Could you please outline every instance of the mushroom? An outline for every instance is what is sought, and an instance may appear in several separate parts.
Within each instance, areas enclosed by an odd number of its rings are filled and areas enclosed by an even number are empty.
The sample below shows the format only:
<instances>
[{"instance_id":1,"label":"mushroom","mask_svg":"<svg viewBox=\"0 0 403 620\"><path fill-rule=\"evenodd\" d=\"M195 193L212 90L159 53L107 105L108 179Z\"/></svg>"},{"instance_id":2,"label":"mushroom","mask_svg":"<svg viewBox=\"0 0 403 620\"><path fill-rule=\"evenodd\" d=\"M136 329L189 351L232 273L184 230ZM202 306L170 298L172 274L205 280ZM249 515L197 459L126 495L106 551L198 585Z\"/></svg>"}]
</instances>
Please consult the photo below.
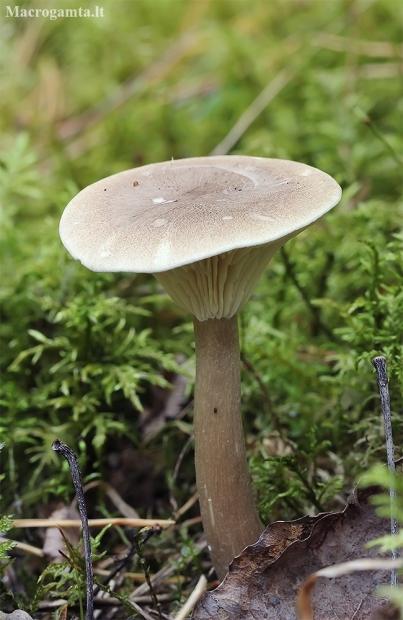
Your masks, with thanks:
<instances>
[{"instance_id":1,"label":"mushroom","mask_svg":"<svg viewBox=\"0 0 403 620\"><path fill-rule=\"evenodd\" d=\"M153 273L174 301L194 316L196 357L196 379L194 401L194 424L196 477L202 520L214 566L220 580L224 577L233 558L247 546L256 542L263 529L255 507L247 463L240 405L240 363L237 320L237 313L247 301L264 269L278 249L338 203L342 190L332 177L311 166L291 161L242 156L218 156L186 159L153 164L115 174L84 189L66 207L60 223L61 239L68 251L89 269L100 272L134 272Z\"/></svg>"}]
</instances>

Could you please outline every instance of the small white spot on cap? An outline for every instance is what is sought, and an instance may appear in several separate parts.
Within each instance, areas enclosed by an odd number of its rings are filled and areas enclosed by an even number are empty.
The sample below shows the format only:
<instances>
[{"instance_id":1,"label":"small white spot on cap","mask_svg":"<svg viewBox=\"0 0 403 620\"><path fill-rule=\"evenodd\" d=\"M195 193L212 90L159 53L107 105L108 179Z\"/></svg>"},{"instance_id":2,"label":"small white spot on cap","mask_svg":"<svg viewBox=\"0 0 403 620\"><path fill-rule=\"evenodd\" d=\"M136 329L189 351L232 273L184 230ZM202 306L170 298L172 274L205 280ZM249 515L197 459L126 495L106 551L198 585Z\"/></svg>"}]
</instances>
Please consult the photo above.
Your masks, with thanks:
<instances>
[{"instance_id":1,"label":"small white spot on cap","mask_svg":"<svg viewBox=\"0 0 403 620\"><path fill-rule=\"evenodd\" d=\"M275 218L268 216L267 216L251 212L253 213L249 213L249 216L253 219L261 221L276 221Z\"/></svg>"},{"instance_id":2,"label":"small white spot on cap","mask_svg":"<svg viewBox=\"0 0 403 620\"><path fill-rule=\"evenodd\" d=\"M311 175L313 171L309 169L307 169L299 174L301 175L299 176L309 176Z\"/></svg>"},{"instance_id":3,"label":"small white spot on cap","mask_svg":"<svg viewBox=\"0 0 403 620\"><path fill-rule=\"evenodd\" d=\"M155 269L164 270L166 264L170 259L170 254L171 246L170 242L166 239L162 239L161 242L156 250L154 258Z\"/></svg>"},{"instance_id":4,"label":"small white spot on cap","mask_svg":"<svg viewBox=\"0 0 403 620\"><path fill-rule=\"evenodd\" d=\"M152 201L154 204L158 204L166 202L164 201L166 200L162 197L155 197L157 198L153 198Z\"/></svg>"},{"instance_id":5,"label":"small white spot on cap","mask_svg":"<svg viewBox=\"0 0 403 620\"><path fill-rule=\"evenodd\" d=\"M110 257L112 253L109 251L102 251L101 249L100 254L101 258L105 258Z\"/></svg>"},{"instance_id":6,"label":"small white spot on cap","mask_svg":"<svg viewBox=\"0 0 403 620\"><path fill-rule=\"evenodd\" d=\"M231 216L223 216L223 218L221 219L226 220L231 220L234 218Z\"/></svg>"},{"instance_id":7,"label":"small white spot on cap","mask_svg":"<svg viewBox=\"0 0 403 620\"><path fill-rule=\"evenodd\" d=\"M77 222L75 222L74 221L73 226L75 226L79 224L78 220Z\"/></svg>"},{"instance_id":8,"label":"small white spot on cap","mask_svg":"<svg viewBox=\"0 0 403 620\"><path fill-rule=\"evenodd\" d=\"M156 227L160 227L164 225L169 221L165 219L160 218L162 219L157 219L153 221L153 226Z\"/></svg>"}]
</instances>

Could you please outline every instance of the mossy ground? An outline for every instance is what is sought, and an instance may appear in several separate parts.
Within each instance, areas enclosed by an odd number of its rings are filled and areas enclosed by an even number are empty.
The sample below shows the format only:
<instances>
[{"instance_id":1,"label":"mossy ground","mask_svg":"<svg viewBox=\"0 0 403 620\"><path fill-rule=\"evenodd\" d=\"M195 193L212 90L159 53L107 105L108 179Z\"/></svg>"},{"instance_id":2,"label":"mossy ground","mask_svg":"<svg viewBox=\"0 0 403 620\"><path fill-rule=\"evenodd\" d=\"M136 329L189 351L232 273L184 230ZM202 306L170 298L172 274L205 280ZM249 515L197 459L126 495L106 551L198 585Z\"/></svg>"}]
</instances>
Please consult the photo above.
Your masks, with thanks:
<instances>
[{"instance_id":1,"label":"mossy ground","mask_svg":"<svg viewBox=\"0 0 403 620\"><path fill-rule=\"evenodd\" d=\"M106 0L104 18L21 18L2 16L2 76L0 177L2 197L1 266L1 368L2 514L20 518L48 515L58 503L74 499L68 468L49 447L57 436L77 451L85 482L109 481L141 515L168 518L195 493L191 406L150 436L144 437L144 420L164 408L165 389L177 371L190 377L184 401L192 400L193 344L191 319L171 303L150 275L93 274L69 257L58 237L58 221L65 205L83 186L121 170L152 162L221 152L299 160L325 170L343 186L343 200L331 213L288 244L272 262L240 317L244 416L252 474L263 520L290 519L309 512L339 507L355 481L371 464L385 459L380 405L371 356L384 353L388 360L396 446L402 443L401 410L403 306L401 175L402 171L401 8L395 0L349 1ZM179 526L149 540L144 552L153 572L170 562L185 585L169 586L164 610L173 612L201 570L208 570L208 556L196 546L202 532L196 503L178 520ZM52 588L35 582L47 563L25 554L13 564L14 584L8 583L21 607L34 613L40 602L65 596L77 601L80 594L61 570ZM125 552L134 534L118 528L105 534L98 548L109 556ZM91 516L115 514L116 510L99 486L87 494ZM41 548L38 532L12 530L11 536ZM122 596L134 588L128 581L115 587ZM45 3L21 2L20 8L45 7ZM12 593L2 595L5 609L12 604ZM140 570L137 558L126 567L132 572ZM80 7L80 1L69 0L69 8Z\"/></svg>"}]
</instances>

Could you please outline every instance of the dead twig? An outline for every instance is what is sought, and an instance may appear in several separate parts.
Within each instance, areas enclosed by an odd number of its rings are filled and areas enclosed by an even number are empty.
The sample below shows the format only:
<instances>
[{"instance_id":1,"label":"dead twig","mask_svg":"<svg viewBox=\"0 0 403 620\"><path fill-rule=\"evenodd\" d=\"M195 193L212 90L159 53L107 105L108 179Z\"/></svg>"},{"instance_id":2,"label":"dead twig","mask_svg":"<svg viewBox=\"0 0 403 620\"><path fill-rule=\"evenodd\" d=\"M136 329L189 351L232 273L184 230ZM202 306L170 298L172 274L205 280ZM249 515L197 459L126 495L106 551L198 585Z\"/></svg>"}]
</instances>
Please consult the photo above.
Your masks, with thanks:
<instances>
[{"instance_id":1,"label":"dead twig","mask_svg":"<svg viewBox=\"0 0 403 620\"><path fill-rule=\"evenodd\" d=\"M268 105L284 88L291 80L295 76L296 72L289 69L282 69L273 79L261 92L244 112L222 141L214 148L210 155L226 155L238 141L254 121L263 111Z\"/></svg>"},{"instance_id":2,"label":"dead twig","mask_svg":"<svg viewBox=\"0 0 403 620\"><path fill-rule=\"evenodd\" d=\"M143 572L135 572L137 573L129 572L124 572L126 573L122 576L126 579L128 579L134 582L144 583L146 580L145 576ZM164 580L166 584L177 585L179 581L181 583L187 580L185 577L174 577L172 578L168 578ZM94 574L107 577L110 573L110 571L103 569L98 568L94 568ZM155 575L150 574L151 579Z\"/></svg>"},{"instance_id":3,"label":"dead twig","mask_svg":"<svg viewBox=\"0 0 403 620\"><path fill-rule=\"evenodd\" d=\"M108 114L122 106L131 98L142 91L152 83L166 75L199 40L198 34L192 30L190 30L181 36L161 54L161 56L146 68L142 72L131 77L122 84L111 93L102 101L80 115L62 121L58 126L58 135L61 140L68 140L73 138L92 127L104 118Z\"/></svg>"},{"instance_id":4,"label":"dead twig","mask_svg":"<svg viewBox=\"0 0 403 620\"><path fill-rule=\"evenodd\" d=\"M301 295L306 305L310 311L318 328L326 335L329 340L338 344L341 344L340 340L335 335L322 321L319 308L313 305L309 296L304 288L300 284L294 270L294 265L290 260L284 246L279 250L284 263L286 275L293 283Z\"/></svg>"},{"instance_id":5,"label":"dead twig","mask_svg":"<svg viewBox=\"0 0 403 620\"><path fill-rule=\"evenodd\" d=\"M7 542L11 542L16 543L12 550L18 550L25 553L29 553L38 557L45 557L43 550L28 544L3 537L0 537L0 543Z\"/></svg>"},{"instance_id":6,"label":"dead twig","mask_svg":"<svg viewBox=\"0 0 403 620\"><path fill-rule=\"evenodd\" d=\"M124 517L134 519L140 519L139 515L136 510L126 503L116 490L109 484L101 480L97 480L91 482L84 486L84 490L85 494L89 489L100 487L106 494L117 509Z\"/></svg>"},{"instance_id":7,"label":"dead twig","mask_svg":"<svg viewBox=\"0 0 403 620\"><path fill-rule=\"evenodd\" d=\"M281 69L259 94L241 116L225 137L213 150L209 155L225 155L231 150L254 121L263 111L268 105L284 88L307 64L318 52L320 48L306 54L302 62L295 68L288 67ZM331 36L336 34L346 27L344 20L336 19L329 24L327 28L322 34L322 36ZM355 18L371 6L375 0L364 0L356 7ZM298 53L300 48L292 50L294 57Z\"/></svg>"},{"instance_id":8,"label":"dead twig","mask_svg":"<svg viewBox=\"0 0 403 620\"><path fill-rule=\"evenodd\" d=\"M162 620L161 608L153 586L148 568L147 563L143 554L143 547L150 537L161 532L161 528L145 528L144 530L140 530L135 536L134 545L135 550L139 558L139 560L144 572L146 580L154 606L158 614L158 617Z\"/></svg>"},{"instance_id":9,"label":"dead twig","mask_svg":"<svg viewBox=\"0 0 403 620\"><path fill-rule=\"evenodd\" d=\"M87 513L81 475L77 457L71 448L57 438L52 445L52 450L59 452L68 462L77 498L78 507L81 519L83 534L86 574L86 591L87 595L86 608L86 620L93 620L93 575L92 558L90 537Z\"/></svg>"},{"instance_id":10,"label":"dead twig","mask_svg":"<svg viewBox=\"0 0 403 620\"><path fill-rule=\"evenodd\" d=\"M207 585L207 580L203 574L199 579L193 591L181 609L174 618L174 620L185 620L190 613L197 602L199 600L206 589Z\"/></svg>"},{"instance_id":11,"label":"dead twig","mask_svg":"<svg viewBox=\"0 0 403 620\"><path fill-rule=\"evenodd\" d=\"M183 562L183 558L178 554L170 559L170 564L165 566L152 577L151 578L151 584L155 587L160 583L164 581L168 577L174 574L177 570L177 566L175 566L175 562L177 562L180 558ZM148 583L144 583L139 586L130 594L129 599L130 601L134 600L138 600L138 597L142 596L147 593L148 589ZM196 543L196 547L201 550L207 547L207 543L205 539L201 539ZM190 554L185 562L188 563L192 560ZM161 595L158 599L162 600Z\"/></svg>"},{"instance_id":12,"label":"dead twig","mask_svg":"<svg viewBox=\"0 0 403 620\"><path fill-rule=\"evenodd\" d=\"M397 516L397 507L396 492L393 482L393 476L396 472L394 454L393 434L392 430L390 402L386 361L385 356L376 356L371 360L376 372L383 414L385 435L388 467L392 475L390 490L391 524L391 535L397 535L399 530ZM397 587L397 573L395 569L391 570L391 585ZM398 549L392 549L392 559L397 560L399 556Z\"/></svg>"},{"instance_id":13,"label":"dead twig","mask_svg":"<svg viewBox=\"0 0 403 620\"><path fill-rule=\"evenodd\" d=\"M182 461L190 444L194 441L194 437L192 434L187 440L182 448L177 460L173 474L172 485L174 485L176 481ZM175 518L177 514L178 506L176 500L172 493L170 493L170 502L175 512Z\"/></svg>"},{"instance_id":14,"label":"dead twig","mask_svg":"<svg viewBox=\"0 0 403 620\"><path fill-rule=\"evenodd\" d=\"M403 58L403 47L392 43L384 41L383 42L362 40L350 37L346 37L328 33L319 33L312 41L312 45L322 48L344 53L351 52L357 55L372 57L398 57Z\"/></svg>"},{"instance_id":15,"label":"dead twig","mask_svg":"<svg viewBox=\"0 0 403 620\"><path fill-rule=\"evenodd\" d=\"M185 503L184 505L175 512L175 518L178 519L184 514L198 501L199 497L198 492L195 492ZM182 522L182 526L184 525ZM199 519L199 517L196 518Z\"/></svg>"},{"instance_id":16,"label":"dead twig","mask_svg":"<svg viewBox=\"0 0 403 620\"><path fill-rule=\"evenodd\" d=\"M137 527L144 527L153 526L168 527L175 524L175 520L142 519L122 518L118 517L114 518L88 519L88 523L89 527L104 527L108 525L116 526ZM15 519L13 522L13 527L18 528L34 528L41 527L45 528L56 527L78 527L82 524L80 520L72 519L62 519L58 520L50 519Z\"/></svg>"},{"instance_id":17,"label":"dead twig","mask_svg":"<svg viewBox=\"0 0 403 620\"><path fill-rule=\"evenodd\" d=\"M134 544L129 551L123 559L118 563L116 567L107 574L102 581L102 585L106 585L110 583L110 582L131 560L136 553L136 549ZM94 590L94 596L98 595L100 588L98 585Z\"/></svg>"}]
</instances>

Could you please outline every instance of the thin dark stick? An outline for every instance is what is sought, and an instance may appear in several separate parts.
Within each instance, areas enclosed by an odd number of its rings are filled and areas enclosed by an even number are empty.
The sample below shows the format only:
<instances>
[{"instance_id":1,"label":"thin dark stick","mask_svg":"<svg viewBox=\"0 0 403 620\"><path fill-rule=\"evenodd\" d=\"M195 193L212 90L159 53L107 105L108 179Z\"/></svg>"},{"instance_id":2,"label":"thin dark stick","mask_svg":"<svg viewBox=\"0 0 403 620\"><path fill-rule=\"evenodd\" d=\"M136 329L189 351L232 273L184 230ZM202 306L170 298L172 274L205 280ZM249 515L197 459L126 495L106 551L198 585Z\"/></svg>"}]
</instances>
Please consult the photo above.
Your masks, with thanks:
<instances>
[{"instance_id":1,"label":"thin dark stick","mask_svg":"<svg viewBox=\"0 0 403 620\"><path fill-rule=\"evenodd\" d=\"M398 154L394 149L384 137L372 120L369 115L364 112L359 106L355 106L355 112L357 115L363 122L373 133L382 143L399 167L402 167L403 161Z\"/></svg>"},{"instance_id":2,"label":"thin dark stick","mask_svg":"<svg viewBox=\"0 0 403 620\"><path fill-rule=\"evenodd\" d=\"M298 290L311 313L315 321L317 326L327 337L331 341L340 344L340 340L338 338L322 321L319 308L313 305L305 289L300 284L294 270L294 265L290 260L284 246L279 250L285 266L286 274L290 279Z\"/></svg>"},{"instance_id":3,"label":"thin dark stick","mask_svg":"<svg viewBox=\"0 0 403 620\"><path fill-rule=\"evenodd\" d=\"M241 352L241 361L249 372L251 373L257 382L263 394L265 400L267 404L271 420L276 431L277 430L281 438L284 438L284 433L278 416L275 411L272 399L267 388L260 375L256 370L251 362L246 356L245 354Z\"/></svg>"},{"instance_id":4,"label":"thin dark stick","mask_svg":"<svg viewBox=\"0 0 403 620\"><path fill-rule=\"evenodd\" d=\"M134 544L127 554L117 565L101 582L104 587L127 565L136 553ZM93 593L95 597L99 592L101 587L96 586Z\"/></svg>"},{"instance_id":5,"label":"thin dark stick","mask_svg":"<svg viewBox=\"0 0 403 620\"><path fill-rule=\"evenodd\" d=\"M175 466L173 475L172 480L172 487L170 491L170 496L169 500L171 505L173 508L175 519L177 514L178 509L178 505L176 500L173 494L173 486L175 485L181 464L188 448L191 443L194 442L194 437L192 434L187 440L184 445L179 455Z\"/></svg>"},{"instance_id":6,"label":"thin dark stick","mask_svg":"<svg viewBox=\"0 0 403 620\"><path fill-rule=\"evenodd\" d=\"M91 547L87 513L82 483L81 474L78 463L77 457L71 448L57 438L52 444L52 449L62 454L68 462L76 494L80 516L82 521L86 574L86 591L87 595L86 610L86 620L93 620L93 573Z\"/></svg>"},{"instance_id":7,"label":"thin dark stick","mask_svg":"<svg viewBox=\"0 0 403 620\"><path fill-rule=\"evenodd\" d=\"M142 548L149 538L155 534L160 533L161 529L157 525L152 527L144 528L137 533L135 537L135 546L139 559L139 561L142 567L154 606L158 614L159 619L162 620L161 606L158 600L152 584L149 571L146 560L143 553Z\"/></svg>"},{"instance_id":8,"label":"thin dark stick","mask_svg":"<svg viewBox=\"0 0 403 620\"><path fill-rule=\"evenodd\" d=\"M388 467L392 475L390 490L391 520L391 534L395 536L398 532L398 521L396 516L397 512L396 499L396 492L394 487L393 478L395 471L394 449L391 419L390 399L388 386L388 382L386 360L385 356L376 356L371 360L376 371L378 384L381 400L383 414L386 444L387 457ZM397 575L396 570L392 570L391 577L391 586L397 586ZM397 559L399 555L397 549L392 549L392 558Z\"/></svg>"}]
</instances>

